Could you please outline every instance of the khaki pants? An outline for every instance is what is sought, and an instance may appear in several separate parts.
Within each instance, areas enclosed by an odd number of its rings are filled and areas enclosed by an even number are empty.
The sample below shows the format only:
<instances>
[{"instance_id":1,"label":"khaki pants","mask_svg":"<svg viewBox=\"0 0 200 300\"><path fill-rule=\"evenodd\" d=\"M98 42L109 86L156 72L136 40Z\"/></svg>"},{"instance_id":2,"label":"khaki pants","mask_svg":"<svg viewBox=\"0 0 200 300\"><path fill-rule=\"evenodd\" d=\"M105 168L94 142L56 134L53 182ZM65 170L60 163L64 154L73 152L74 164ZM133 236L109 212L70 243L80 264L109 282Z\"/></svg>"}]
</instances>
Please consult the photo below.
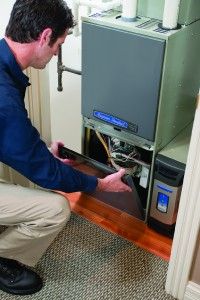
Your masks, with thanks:
<instances>
[{"instance_id":1,"label":"khaki pants","mask_svg":"<svg viewBox=\"0 0 200 300\"><path fill-rule=\"evenodd\" d=\"M70 209L68 201L62 196L53 192L35 189L26 188L16 185L0 182L0 225L4 225L8 228L0 234L0 257L3 257L13 259L30 266L34 266L57 235L65 225L70 216Z\"/></svg>"}]
</instances>

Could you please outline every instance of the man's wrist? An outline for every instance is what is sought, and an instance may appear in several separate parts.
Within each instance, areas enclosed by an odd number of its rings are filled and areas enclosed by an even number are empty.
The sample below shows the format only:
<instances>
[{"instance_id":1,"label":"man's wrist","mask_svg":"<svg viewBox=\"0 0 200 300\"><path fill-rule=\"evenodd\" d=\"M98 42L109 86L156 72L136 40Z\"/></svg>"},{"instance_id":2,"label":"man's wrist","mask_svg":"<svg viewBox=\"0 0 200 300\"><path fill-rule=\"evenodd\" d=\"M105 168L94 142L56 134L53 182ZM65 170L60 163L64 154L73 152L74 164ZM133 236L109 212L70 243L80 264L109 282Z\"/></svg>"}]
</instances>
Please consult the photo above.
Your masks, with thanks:
<instances>
[{"instance_id":1,"label":"man's wrist","mask_svg":"<svg viewBox=\"0 0 200 300\"><path fill-rule=\"evenodd\" d=\"M102 191L103 189L103 184L102 179L98 178L97 179L97 185L96 190L98 191Z\"/></svg>"}]
</instances>

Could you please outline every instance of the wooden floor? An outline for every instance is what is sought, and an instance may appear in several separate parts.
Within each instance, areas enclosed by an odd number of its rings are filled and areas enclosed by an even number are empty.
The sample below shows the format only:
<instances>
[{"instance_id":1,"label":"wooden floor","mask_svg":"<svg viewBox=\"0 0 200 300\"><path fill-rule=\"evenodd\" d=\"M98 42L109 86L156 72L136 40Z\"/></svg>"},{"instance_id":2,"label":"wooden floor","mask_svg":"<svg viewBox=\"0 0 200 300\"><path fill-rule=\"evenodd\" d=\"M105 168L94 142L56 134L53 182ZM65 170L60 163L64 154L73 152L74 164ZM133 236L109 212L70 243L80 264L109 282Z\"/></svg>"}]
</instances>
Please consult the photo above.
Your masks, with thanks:
<instances>
[{"instance_id":1,"label":"wooden floor","mask_svg":"<svg viewBox=\"0 0 200 300\"><path fill-rule=\"evenodd\" d=\"M143 221L139 220L128 214L110 206L90 196L79 192L74 193L61 193L69 200L71 207L72 211L84 217L90 221L102 227L107 230L124 238L132 242L136 245L158 256L167 261L168 261L170 256L171 250L172 240L169 238L161 235L149 228Z\"/></svg>"}]
</instances>

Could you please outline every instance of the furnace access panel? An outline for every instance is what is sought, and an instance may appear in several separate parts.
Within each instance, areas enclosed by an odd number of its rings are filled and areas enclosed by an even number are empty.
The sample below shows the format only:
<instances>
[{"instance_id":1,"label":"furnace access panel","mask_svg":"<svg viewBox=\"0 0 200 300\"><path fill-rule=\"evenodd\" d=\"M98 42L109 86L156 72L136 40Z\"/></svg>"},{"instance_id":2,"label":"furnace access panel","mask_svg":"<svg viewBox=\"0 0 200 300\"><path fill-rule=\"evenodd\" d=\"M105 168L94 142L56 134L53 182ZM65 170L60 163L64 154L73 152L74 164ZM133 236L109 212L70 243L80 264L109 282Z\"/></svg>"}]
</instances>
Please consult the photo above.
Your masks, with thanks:
<instances>
[{"instance_id":1,"label":"furnace access panel","mask_svg":"<svg viewBox=\"0 0 200 300\"><path fill-rule=\"evenodd\" d=\"M83 37L82 93L82 112L83 116L110 124L116 127L132 133L150 141L154 141L158 107L159 95L165 45L165 41L137 34L99 26L93 24L83 23Z\"/></svg>"},{"instance_id":2,"label":"furnace access panel","mask_svg":"<svg viewBox=\"0 0 200 300\"><path fill-rule=\"evenodd\" d=\"M162 28L159 20L138 16L136 22L122 22L120 13L116 11L109 11L103 14L95 14L83 18L82 29L82 113L84 120L84 126L88 127L92 124L103 132L115 135L115 129L121 132L122 136L133 143L138 139L145 143L156 152L160 150L167 144L186 126L193 120L196 98L199 88L200 67L199 63L200 41L200 20L186 26L181 26L176 30L167 30Z\"/></svg>"}]
</instances>

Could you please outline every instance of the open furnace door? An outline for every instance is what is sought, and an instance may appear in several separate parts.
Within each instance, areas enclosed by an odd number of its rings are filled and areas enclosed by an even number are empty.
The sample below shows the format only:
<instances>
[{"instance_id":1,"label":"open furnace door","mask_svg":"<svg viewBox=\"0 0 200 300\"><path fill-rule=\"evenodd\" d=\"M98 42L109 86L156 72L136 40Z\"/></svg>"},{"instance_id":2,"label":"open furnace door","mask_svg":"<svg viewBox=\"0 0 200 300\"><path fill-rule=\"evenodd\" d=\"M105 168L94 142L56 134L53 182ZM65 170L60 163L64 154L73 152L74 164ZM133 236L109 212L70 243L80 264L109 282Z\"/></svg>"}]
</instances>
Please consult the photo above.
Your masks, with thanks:
<instances>
[{"instance_id":1,"label":"open furnace door","mask_svg":"<svg viewBox=\"0 0 200 300\"><path fill-rule=\"evenodd\" d=\"M132 188L132 192L106 192L96 191L92 193L89 193L92 197L99 201L101 201L109 205L127 213L131 215L140 220L144 220L144 210L141 203L140 199L134 184L132 177L130 175L126 175L121 179ZM60 157L72 159L76 161L76 163L73 167L78 170L90 175L94 175L100 178L103 178L108 175L116 172L116 170L86 156L77 153L65 147L60 147L59 153Z\"/></svg>"}]
</instances>

